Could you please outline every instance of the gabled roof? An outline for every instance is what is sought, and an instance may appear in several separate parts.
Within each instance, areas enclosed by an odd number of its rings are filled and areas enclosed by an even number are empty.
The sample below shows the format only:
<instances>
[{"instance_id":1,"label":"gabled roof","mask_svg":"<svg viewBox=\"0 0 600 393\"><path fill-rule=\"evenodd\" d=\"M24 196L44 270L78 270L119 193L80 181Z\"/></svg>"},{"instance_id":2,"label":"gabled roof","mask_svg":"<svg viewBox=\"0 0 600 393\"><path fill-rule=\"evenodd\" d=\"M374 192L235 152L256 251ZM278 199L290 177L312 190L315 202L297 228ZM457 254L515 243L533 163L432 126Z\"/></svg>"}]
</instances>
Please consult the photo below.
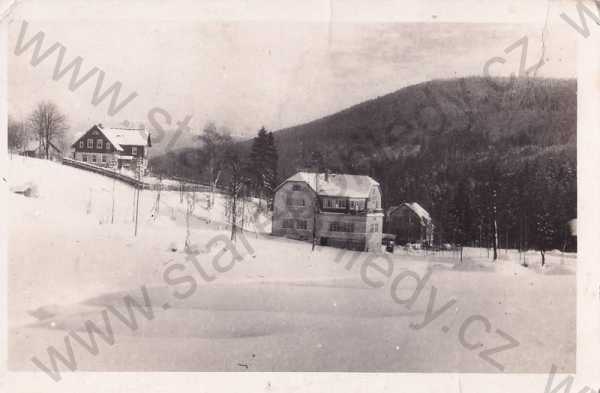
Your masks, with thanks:
<instances>
[{"instance_id":1,"label":"gabled roof","mask_svg":"<svg viewBox=\"0 0 600 393\"><path fill-rule=\"evenodd\" d=\"M419 204L416 202L409 203L408 202L395 206L388 208L388 216L389 216L398 209L402 207L406 207L415 213L422 221L431 222L431 217L429 213Z\"/></svg>"},{"instance_id":2,"label":"gabled roof","mask_svg":"<svg viewBox=\"0 0 600 393\"><path fill-rule=\"evenodd\" d=\"M117 151L123 151L122 146L130 145L133 146L145 146L148 142L149 132L143 128L138 129L130 128L114 128L104 127L100 124L98 124L89 129L84 135L91 130L95 129L102 133L107 138ZM81 135L73 145L74 147L76 144L82 136Z\"/></svg>"},{"instance_id":3,"label":"gabled roof","mask_svg":"<svg viewBox=\"0 0 600 393\"><path fill-rule=\"evenodd\" d=\"M286 182L295 181L303 182L309 185L312 190L316 192L319 196L328 196L358 198L368 198L373 186L379 186L379 183L370 177L361 175L337 174L331 173L327 174L323 173L299 172L284 181L279 187Z\"/></svg>"}]
</instances>

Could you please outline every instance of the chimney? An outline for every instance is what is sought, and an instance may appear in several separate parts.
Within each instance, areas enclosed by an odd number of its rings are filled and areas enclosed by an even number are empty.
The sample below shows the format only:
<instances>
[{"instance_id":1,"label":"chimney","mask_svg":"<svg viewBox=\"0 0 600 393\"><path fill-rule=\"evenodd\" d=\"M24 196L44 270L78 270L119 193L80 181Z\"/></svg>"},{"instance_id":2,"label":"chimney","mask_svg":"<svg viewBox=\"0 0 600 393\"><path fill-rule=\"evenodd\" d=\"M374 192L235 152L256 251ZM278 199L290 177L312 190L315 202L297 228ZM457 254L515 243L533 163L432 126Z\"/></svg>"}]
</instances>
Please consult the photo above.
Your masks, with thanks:
<instances>
[{"instance_id":1,"label":"chimney","mask_svg":"<svg viewBox=\"0 0 600 393\"><path fill-rule=\"evenodd\" d=\"M100 128L104 128L103 127L102 123L98 123L98 127Z\"/></svg>"},{"instance_id":2,"label":"chimney","mask_svg":"<svg viewBox=\"0 0 600 393\"><path fill-rule=\"evenodd\" d=\"M325 171L325 181L328 182L329 178L329 171L327 168Z\"/></svg>"}]
</instances>

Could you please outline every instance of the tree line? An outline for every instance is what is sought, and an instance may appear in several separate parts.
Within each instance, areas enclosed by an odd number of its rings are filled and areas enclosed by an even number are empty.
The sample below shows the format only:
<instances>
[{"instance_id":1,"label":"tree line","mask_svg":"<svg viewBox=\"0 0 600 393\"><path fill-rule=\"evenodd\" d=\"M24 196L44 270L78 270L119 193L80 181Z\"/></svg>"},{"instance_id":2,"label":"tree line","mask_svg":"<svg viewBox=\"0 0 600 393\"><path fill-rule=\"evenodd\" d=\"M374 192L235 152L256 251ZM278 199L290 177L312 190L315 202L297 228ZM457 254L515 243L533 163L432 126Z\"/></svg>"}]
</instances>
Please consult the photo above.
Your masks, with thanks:
<instances>
[{"instance_id":1,"label":"tree line","mask_svg":"<svg viewBox=\"0 0 600 393\"><path fill-rule=\"evenodd\" d=\"M278 153L273 134L262 127L252 141L250 151L234 141L229 130L225 127L218 127L210 121L203 129L198 137L203 145L198 149L186 149L176 152L171 152L166 155L151 160L152 169L154 173L169 176L177 175L204 182L209 184L211 188L210 196L207 202L207 208L211 209L214 205L214 191L218 189L224 190L227 197L225 208L227 218L231 225L231 236L233 241L237 228L244 226L246 205L251 198L257 198L258 208L264 211L271 209L275 189L278 184Z\"/></svg>"}]
</instances>

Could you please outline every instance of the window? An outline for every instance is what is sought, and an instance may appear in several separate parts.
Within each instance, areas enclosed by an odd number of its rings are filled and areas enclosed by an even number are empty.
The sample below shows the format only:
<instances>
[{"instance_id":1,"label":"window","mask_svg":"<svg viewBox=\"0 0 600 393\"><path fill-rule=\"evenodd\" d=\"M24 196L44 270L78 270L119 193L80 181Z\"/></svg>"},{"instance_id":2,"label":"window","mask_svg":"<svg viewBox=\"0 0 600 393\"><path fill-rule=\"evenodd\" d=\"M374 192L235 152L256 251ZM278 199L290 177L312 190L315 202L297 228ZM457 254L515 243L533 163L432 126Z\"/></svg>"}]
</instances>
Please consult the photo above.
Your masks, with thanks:
<instances>
[{"instance_id":1,"label":"window","mask_svg":"<svg viewBox=\"0 0 600 393\"><path fill-rule=\"evenodd\" d=\"M96 164L97 158L95 154L92 154L91 156L91 160L94 164L95 162Z\"/></svg>"},{"instance_id":2,"label":"window","mask_svg":"<svg viewBox=\"0 0 600 393\"><path fill-rule=\"evenodd\" d=\"M84 141L82 140L79 141L79 146L80 148L84 148Z\"/></svg>"},{"instance_id":3,"label":"window","mask_svg":"<svg viewBox=\"0 0 600 393\"><path fill-rule=\"evenodd\" d=\"M375 207L376 209L380 209L381 207L381 202L379 196L375 196L374 200L375 202Z\"/></svg>"},{"instance_id":4,"label":"window","mask_svg":"<svg viewBox=\"0 0 600 393\"><path fill-rule=\"evenodd\" d=\"M305 220L296 220L296 228L302 230L306 230L307 228L307 221Z\"/></svg>"},{"instance_id":5,"label":"window","mask_svg":"<svg viewBox=\"0 0 600 393\"><path fill-rule=\"evenodd\" d=\"M375 190L377 189L374 189L371 191L370 198L373 208L378 210L381 209L381 201L380 194Z\"/></svg>"},{"instance_id":6,"label":"window","mask_svg":"<svg viewBox=\"0 0 600 393\"><path fill-rule=\"evenodd\" d=\"M293 191L300 191L302 190L302 186L298 184L294 184L292 188Z\"/></svg>"},{"instance_id":7,"label":"window","mask_svg":"<svg viewBox=\"0 0 600 393\"><path fill-rule=\"evenodd\" d=\"M87 148L91 149L92 147L93 149L93 139L87 139Z\"/></svg>"},{"instance_id":8,"label":"window","mask_svg":"<svg viewBox=\"0 0 600 393\"><path fill-rule=\"evenodd\" d=\"M104 163L106 163L106 157L105 155L101 155L101 161Z\"/></svg>"},{"instance_id":9,"label":"window","mask_svg":"<svg viewBox=\"0 0 600 393\"><path fill-rule=\"evenodd\" d=\"M106 149L106 150L110 150L111 146L110 142L107 141L105 145Z\"/></svg>"},{"instance_id":10,"label":"window","mask_svg":"<svg viewBox=\"0 0 600 393\"><path fill-rule=\"evenodd\" d=\"M87 159L87 155L85 154L83 154L82 157L83 162L87 162L88 161Z\"/></svg>"},{"instance_id":11,"label":"window","mask_svg":"<svg viewBox=\"0 0 600 393\"><path fill-rule=\"evenodd\" d=\"M288 198L287 203L288 206L305 206L305 200L301 198Z\"/></svg>"},{"instance_id":12,"label":"window","mask_svg":"<svg viewBox=\"0 0 600 393\"><path fill-rule=\"evenodd\" d=\"M294 220L292 219L284 219L282 224L282 228L293 228L294 226Z\"/></svg>"},{"instance_id":13,"label":"window","mask_svg":"<svg viewBox=\"0 0 600 393\"><path fill-rule=\"evenodd\" d=\"M334 232L354 232L354 225L355 224L351 223L332 222L329 227L329 231Z\"/></svg>"},{"instance_id":14,"label":"window","mask_svg":"<svg viewBox=\"0 0 600 393\"><path fill-rule=\"evenodd\" d=\"M134 146L132 148L132 155L137 155L137 148L138 147Z\"/></svg>"},{"instance_id":15,"label":"window","mask_svg":"<svg viewBox=\"0 0 600 393\"><path fill-rule=\"evenodd\" d=\"M371 233L376 232L378 232L379 228L378 223L374 223L370 224L370 231Z\"/></svg>"},{"instance_id":16,"label":"window","mask_svg":"<svg viewBox=\"0 0 600 393\"><path fill-rule=\"evenodd\" d=\"M103 147L103 140L101 139L97 139L97 141L96 145L97 149L102 149Z\"/></svg>"},{"instance_id":17,"label":"window","mask_svg":"<svg viewBox=\"0 0 600 393\"><path fill-rule=\"evenodd\" d=\"M349 200L349 209L355 211L362 210L364 205L363 206L362 201L358 200Z\"/></svg>"}]
</instances>

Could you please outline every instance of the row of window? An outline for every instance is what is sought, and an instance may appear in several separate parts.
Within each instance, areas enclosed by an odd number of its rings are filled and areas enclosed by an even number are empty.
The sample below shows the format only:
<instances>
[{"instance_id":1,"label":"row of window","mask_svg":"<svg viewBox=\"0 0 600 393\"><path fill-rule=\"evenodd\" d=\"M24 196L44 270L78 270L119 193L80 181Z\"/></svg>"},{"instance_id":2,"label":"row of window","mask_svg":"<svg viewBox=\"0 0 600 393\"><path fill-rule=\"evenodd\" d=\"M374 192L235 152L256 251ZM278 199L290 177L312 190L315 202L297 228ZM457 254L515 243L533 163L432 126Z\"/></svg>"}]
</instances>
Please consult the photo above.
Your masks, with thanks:
<instances>
[{"instance_id":1,"label":"row of window","mask_svg":"<svg viewBox=\"0 0 600 393\"><path fill-rule=\"evenodd\" d=\"M90 162L95 163L97 163L97 156L99 155L93 154L90 155ZM84 162L88 162L88 155L86 154L82 154L82 161ZM101 154L100 155L102 164L107 162L106 156Z\"/></svg>"},{"instance_id":2,"label":"row of window","mask_svg":"<svg viewBox=\"0 0 600 393\"><path fill-rule=\"evenodd\" d=\"M306 230L307 228L307 221L305 220L283 219L282 228L287 229L293 229L295 225L296 230L297 229L302 230Z\"/></svg>"},{"instance_id":3,"label":"row of window","mask_svg":"<svg viewBox=\"0 0 600 393\"><path fill-rule=\"evenodd\" d=\"M336 209L346 209L347 204L346 203L346 199L342 199L326 198L323 200L323 204L325 208Z\"/></svg>"},{"instance_id":4,"label":"row of window","mask_svg":"<svg viewBox=\"0 0 600 393\"><path fill-rule=\"evenodd\" d=\"M355 228L354 223L338 222L331 222L329 225L329 232L347 232L349 233L354 232ZM286 229L290 229L307 230L307 220L289 219L284 219L282 223L282 228ZM379 231L379 223L371 223L369 227L369 232L373 233Z\"/></svg>"},{"instance_id":5,"label":"row of window","mask_svg":"<svg viewBox=\"0 0 600 393\"><path fill-rule=\"evenodd\" d=\"M342 209L346 210L347 205L350 210L363 210L364 206L364 202L357 200L348 200L341 198L336 199L332 198L325 198L323 201L323 207L329 209ZM293 198L291 197L287 199L287 205L290 206L302 207L306 206L306 201L301 198Z\"/></svg>"},{"instance_id":6,"label":"row of window","mask_svg":"<svg viewBox=\"0 0 600 393\"><path fill-rule=\"evenodd\" d=\"M348 209L354 211L365 210L365 200L361 199L335 198L325 197L323 200L323 208L330 209L337 209L344 210ZM379 195L374 190L370 196L370 204L376 209L381 209L381 201ZM306 205L304 200L295 198L288 198L287 203L288 206L304 206ZM292 191L300 191L304 189L301 184L292 184Z\"/></svg>"},{"instance_id":7,"label":"row of window","mask_svg":"<svg viewBox=\"0 0 600 393\"><path fill-rule=\"evenodd\" d=\"M88 137L87 142L87 148L92 149L94 146L94 139ZM97 139L96 142L96 148L99 149L103 149L104 141L101 139ZM111 146L111 144L107 141L105 145L106 149L106 150L110 150ZM79 145L80 148L84 148L84 140L80 140Z\"/></svg>"},{"instance_id":8,"label":"row of window","mask_svg":"<svg viewBox=\"0 0 600 393\"><path fill-rule=\"evenodd\" d=\"M111 146L110 142L106 141L105 145L103 139L97 139L96 142L96 149L103 149L103 146L105 146L106 150L110 150ZM87 142L87 148L89 149L93 149L94 147L94 139L88 137ZM132 146L132 155L137 155L137 148L136 146ZM84 148L84 140L82 139L79 143L79 148Z\"/></svg>"},{"instance_id":9,"label":"row of window","mask_svg":"<svg viewBox=\"0 0 600 393\"><path fill-rule=\"evenodd\" d=\"M306 203L304 199L300 198L288 198L287 203L288 206L306 206Z\"/></svg>"},{"instance_id":10,"label":"row of window","mask_svg":"<svg viewBox=\"0 0 600 393\"><path fill-rule=\"evenodd\" d=\"M324 208L333 209L344 209L348 208L350 210L364 210L364 201L355 199L335 198L323 198L323 204Z\"/></svg>"},{"instance_id":11,"label":"row of window","mask_svg":"<svg viewBox=\"0 0 600 393\"><path fill-rule=\"evenodd\" d=\"M354 232L354 223L334 222L333 222L329 224L329 231L334 232Z\"/></svg>"}]
</instances>

